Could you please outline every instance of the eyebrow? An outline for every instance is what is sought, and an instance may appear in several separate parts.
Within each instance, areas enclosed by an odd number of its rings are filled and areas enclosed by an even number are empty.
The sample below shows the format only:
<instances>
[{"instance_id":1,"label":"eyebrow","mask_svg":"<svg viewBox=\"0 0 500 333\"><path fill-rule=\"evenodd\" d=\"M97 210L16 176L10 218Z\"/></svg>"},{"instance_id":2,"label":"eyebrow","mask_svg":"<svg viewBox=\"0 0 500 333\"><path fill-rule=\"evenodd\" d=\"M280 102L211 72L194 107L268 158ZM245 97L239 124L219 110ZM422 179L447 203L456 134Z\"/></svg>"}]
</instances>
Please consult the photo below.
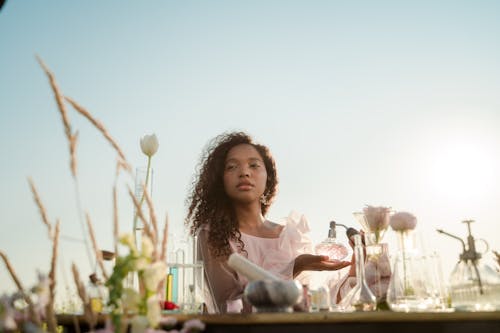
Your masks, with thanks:
<instances>
[{"instance_id":1,"label":"eyebrow","mask_svg":"<svg viewBox=\"0 0 500 333\"><path fill-rule=\"evenodd\" d=\"M256 157L251 157L247 159L247 162L253 162L255 161L264 162L262 158ZM225 163L233 162L237 162L241 161L235 158L230 158L226 160Z\"/></svg>"}]
</instances>

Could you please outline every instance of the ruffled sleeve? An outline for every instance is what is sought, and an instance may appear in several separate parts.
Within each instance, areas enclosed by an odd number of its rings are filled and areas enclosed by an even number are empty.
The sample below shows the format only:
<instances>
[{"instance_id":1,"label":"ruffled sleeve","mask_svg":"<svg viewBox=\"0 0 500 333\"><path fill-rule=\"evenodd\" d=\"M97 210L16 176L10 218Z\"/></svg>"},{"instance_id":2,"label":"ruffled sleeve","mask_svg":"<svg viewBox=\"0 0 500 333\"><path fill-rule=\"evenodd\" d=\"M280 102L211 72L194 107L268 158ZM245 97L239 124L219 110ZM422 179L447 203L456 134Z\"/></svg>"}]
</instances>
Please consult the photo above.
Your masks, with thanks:
<instances>
[{"instance_id":1,"label":"ruffled sleeve","mask_svg":"<svg viewBox=\"0 0 500 333\"><path fill-rule=\"evenodd\" d=\"M293 270L295 259L299 255L307 253L312 253L312 243L308 234L310 230L308 222L305 216L294 211L293 211L283 221L284 227L279 237L279 245L276 249L271 249L264 259L262 267L285 279L293 279ZM301 280L301 275L305 280L306 274L302 274L296 279Z\"/></svg>"}]
</instances>

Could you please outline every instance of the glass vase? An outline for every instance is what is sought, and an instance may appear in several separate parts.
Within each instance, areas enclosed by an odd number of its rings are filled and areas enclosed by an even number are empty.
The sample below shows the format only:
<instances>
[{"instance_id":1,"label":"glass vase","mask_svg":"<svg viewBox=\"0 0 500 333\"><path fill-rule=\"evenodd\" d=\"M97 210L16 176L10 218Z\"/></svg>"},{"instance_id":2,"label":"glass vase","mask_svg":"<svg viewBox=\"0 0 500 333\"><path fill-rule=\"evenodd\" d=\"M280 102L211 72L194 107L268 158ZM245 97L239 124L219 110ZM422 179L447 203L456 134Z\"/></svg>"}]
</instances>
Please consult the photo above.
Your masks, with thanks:
<instances>
[{"instance_id":1,"label":"glass vase","mask_svg":"<svg viewBox=\"0 0 500 333\"><path fill-rule=\"evenodd\" d=\"M391 275L391 270L388 252L388 243L383 243L377 244L366 245L365 279L367 283L377 300L377 309L389 309L386 302L387 292L389 286Z\"/></svg>"},{"instance_id":2,"label":"glass vase","mask_svg":"<svg viewBox=\"0 0 500 333\"><path fill-rule=\"evenodd\" d=\"M415 312L428 311L432 308L435 301L429 294L427 285L426 259L414 245L415 241L415 237L414 232L408 231L399 231L399 249L395 257L393 265L393 270L389 285L387 292L387 302L391 310L401 312Z\"/></svg>"}]
</instances>

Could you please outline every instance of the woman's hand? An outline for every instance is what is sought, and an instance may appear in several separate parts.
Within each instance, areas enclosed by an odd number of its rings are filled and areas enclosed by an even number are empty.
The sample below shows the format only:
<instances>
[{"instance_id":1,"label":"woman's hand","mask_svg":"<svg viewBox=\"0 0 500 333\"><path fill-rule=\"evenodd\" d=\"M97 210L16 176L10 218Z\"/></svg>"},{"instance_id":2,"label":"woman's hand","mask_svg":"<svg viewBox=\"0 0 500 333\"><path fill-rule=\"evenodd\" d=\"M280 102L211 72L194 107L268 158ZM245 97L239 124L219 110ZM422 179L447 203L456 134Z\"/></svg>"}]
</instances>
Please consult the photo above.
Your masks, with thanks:
<instances>
[{"instance_id":1,"label":"woman's hand","mask_svg":"<svg viewBox=\"0 0 500 333\"><path fill-rule=\"evenodd\" d=\"M335 270L339 270L352 264L347 261L330 261L328 256L317 255L307 254L303 254L296 257L293 270L293 277L295 278L297 275L306 270L311 271Z\"/></svg>"}]
</instances>

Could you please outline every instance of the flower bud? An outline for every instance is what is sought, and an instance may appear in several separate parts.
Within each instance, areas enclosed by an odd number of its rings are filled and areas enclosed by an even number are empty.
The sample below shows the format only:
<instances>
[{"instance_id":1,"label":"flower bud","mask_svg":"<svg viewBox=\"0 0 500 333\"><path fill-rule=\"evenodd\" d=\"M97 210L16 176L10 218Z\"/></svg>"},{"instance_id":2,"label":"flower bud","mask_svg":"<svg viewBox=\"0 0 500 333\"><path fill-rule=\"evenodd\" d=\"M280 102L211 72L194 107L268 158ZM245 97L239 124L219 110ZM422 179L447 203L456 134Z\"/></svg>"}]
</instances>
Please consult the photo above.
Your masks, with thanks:
<instances>
[{"instance_id":1,"label":"flower bud","mask_svg":"<svg viewBox=\"0 0 500 333\"><path fill-rule=\"evenodd\" d=\"M415 229L417 223L417 219L416 218L413 214L406 212L398 212L393 215L390 219L390 224L393 230L398 231L403 231Z\"/></svg>"},{"instance_id":2,"label":"flower bud","mask_svg":"<svg viewBox=\"0 0 500 333\"><path fill-rule=\"evenodd\" d=\"M157 138L155 134L151 134L153 135L144 135L140 140L140 144L142 152L149 157L153 156L157 151L159 146L159 143Z\"/></svg>"}]
</instances>

